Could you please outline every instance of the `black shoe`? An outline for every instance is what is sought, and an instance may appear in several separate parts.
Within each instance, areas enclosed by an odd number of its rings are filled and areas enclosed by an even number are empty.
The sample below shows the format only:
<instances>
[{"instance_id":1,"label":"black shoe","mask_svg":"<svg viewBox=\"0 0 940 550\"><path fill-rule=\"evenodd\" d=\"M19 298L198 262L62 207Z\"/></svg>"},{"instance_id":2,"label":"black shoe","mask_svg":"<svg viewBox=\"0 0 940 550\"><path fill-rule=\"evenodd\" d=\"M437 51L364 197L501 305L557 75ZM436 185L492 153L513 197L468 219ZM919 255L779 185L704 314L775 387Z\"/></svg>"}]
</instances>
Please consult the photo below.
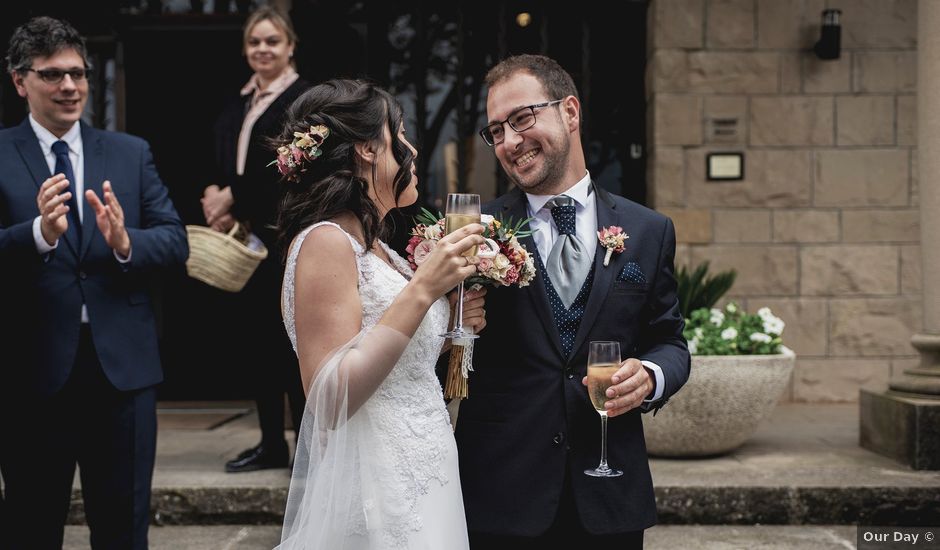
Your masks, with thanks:
<instances>
[{"instance_id":1,"label":"black shoe","mask_svg":"<svg viewBox=\"0 0 940 550\"><path fill-rule=\"evenodd\" d=\"M225 467L226 472L231 473L235 473L252 471L264 469L281 468L287 468L289 463L288 452L286 445L282 448L273 449L260 444L252 448L246 450L241 453L234 459L226 462Z\"/></svg>"}]
</instances>

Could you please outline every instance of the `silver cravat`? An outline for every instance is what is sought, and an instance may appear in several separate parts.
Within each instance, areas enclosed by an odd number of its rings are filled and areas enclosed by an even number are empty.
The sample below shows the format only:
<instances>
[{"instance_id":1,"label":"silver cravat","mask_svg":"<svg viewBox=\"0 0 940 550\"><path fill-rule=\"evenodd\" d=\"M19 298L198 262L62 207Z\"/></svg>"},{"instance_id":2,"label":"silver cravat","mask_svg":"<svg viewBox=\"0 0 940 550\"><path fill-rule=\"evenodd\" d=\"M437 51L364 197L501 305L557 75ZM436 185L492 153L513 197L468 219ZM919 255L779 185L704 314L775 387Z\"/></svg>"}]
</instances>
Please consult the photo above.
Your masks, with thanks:
<instances>
[{"instance_id":1,"label":"silver cravat","mask_svg":"<svg viewBox=\"0 0 940 550\"><path fill-rule=\"evenodd\" d=\"M565 195L560 195L548 201L545 207L550 208L552 216L559 231L559 235L550 252L545 267L554 288L566 309L570 309L590 271L593 259L588 253L585 245L578 237L576 231L575 216L576 208L574 199Z\"/></svg>"}]
</instances>

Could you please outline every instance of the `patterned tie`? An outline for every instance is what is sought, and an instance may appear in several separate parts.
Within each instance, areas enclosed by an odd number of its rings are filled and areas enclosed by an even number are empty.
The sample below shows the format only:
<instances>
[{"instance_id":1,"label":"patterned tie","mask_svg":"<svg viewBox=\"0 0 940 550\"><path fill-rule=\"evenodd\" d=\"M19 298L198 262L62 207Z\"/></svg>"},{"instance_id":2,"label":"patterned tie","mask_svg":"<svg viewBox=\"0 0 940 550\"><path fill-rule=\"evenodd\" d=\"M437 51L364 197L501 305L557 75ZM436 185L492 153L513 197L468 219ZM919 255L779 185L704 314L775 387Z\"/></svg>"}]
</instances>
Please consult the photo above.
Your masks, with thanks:
<instances>
[{"instance_id":1,"label":"patterned tie","mask_svg":"<svg viewBox=\"0 0 940 550\"><path fill-rule=\"evenodd\" d=\"M551 213L559 232L559 236L551 250L545 267L553 286L566 309L574 302L591 268L593 260L587 252L584 243L577 237L575 220L576 208L573 198L564 195L560 195L546 202L546 207L551 208Z\"/></svg>"},{"instance_id":2,"label":"patterned tie","mask_svg":"<svg viewBox=\"0 0 940 550\"><path fill-rule=\"evenodd\" d=\"M54 174L64 174L69 183L69 190L72 194L72 198L67 202L70 209L69 214L71 219L69 224L70 229L74 227L80 241L81 237L81 224L78 207L77 184L75 180L71 162L69 156L69 146L65 141L59 140L52 144L51 148L56 158Z\"/></svg>"}]
</instances>

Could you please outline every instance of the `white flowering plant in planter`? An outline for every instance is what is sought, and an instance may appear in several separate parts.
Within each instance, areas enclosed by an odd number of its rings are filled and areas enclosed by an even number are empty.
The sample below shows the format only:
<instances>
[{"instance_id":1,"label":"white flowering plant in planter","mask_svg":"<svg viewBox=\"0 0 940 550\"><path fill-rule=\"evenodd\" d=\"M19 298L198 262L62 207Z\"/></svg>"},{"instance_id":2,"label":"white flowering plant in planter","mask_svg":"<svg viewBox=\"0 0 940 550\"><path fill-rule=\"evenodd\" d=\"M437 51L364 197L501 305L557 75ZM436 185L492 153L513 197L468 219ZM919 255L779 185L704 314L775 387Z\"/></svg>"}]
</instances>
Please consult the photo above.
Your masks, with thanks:
<instances>
[{"instance_id":1,"label":"white flowering plant in planter","mask_svg":"<svg viewBox=\"0 0 940 550\"><path fill-rule=\"evenodd\" d=\"M786 324L765 306L755 314L747 313L733 301L719 309L715 305L733 283L735 272L729 271L709 277L707 263L693 270L678 272L679 296L685 320L684 335L692 354L690 375L686 384L657 415L642 415L648 454L654 456L675 457L714 456L735 450L751 437L761 422L771 413L788 384L795 364L795 353L782 344L782 334Z\"/></svg>"},{"instance_id":2,"label":"white flowering plant in planter","mask_svg":"<svg viewBox=\"0 0 940 550\"><path fill-rule=\"evenodd\" d=\"M684 335L688 343L689 352L695 355L770 355L782 353L782 333L785 327L784 321L777 317L766 307L759 309L756 314L748 314L734 302L730 302L723 309L713 308L702 308L692 311L686 320Z\"/></svg>"}]
</instances>

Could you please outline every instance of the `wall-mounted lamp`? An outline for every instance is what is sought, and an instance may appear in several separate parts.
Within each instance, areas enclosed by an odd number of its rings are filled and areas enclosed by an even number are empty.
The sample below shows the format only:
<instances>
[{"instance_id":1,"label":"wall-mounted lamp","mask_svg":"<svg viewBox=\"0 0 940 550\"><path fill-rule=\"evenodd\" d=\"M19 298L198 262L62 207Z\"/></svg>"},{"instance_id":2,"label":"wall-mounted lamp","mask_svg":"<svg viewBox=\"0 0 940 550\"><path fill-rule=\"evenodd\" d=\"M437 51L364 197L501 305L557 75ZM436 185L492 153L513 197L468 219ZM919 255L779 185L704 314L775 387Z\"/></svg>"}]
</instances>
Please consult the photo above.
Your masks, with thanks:
<instances>
[{"instance_id":1,"label":"wall-mounted lamp","mask_svg":"<svg viewBox=\"0 0 940 550\"><path fill-rule=\"evenodd\" d=\"M818 58L826 60L838 59L840 55L841 29L840 20L841 10L835 9L827 9L822 12L822 22L820 39L816 43L814 47L814 51Z\"/></svg>"}]
</instances>

